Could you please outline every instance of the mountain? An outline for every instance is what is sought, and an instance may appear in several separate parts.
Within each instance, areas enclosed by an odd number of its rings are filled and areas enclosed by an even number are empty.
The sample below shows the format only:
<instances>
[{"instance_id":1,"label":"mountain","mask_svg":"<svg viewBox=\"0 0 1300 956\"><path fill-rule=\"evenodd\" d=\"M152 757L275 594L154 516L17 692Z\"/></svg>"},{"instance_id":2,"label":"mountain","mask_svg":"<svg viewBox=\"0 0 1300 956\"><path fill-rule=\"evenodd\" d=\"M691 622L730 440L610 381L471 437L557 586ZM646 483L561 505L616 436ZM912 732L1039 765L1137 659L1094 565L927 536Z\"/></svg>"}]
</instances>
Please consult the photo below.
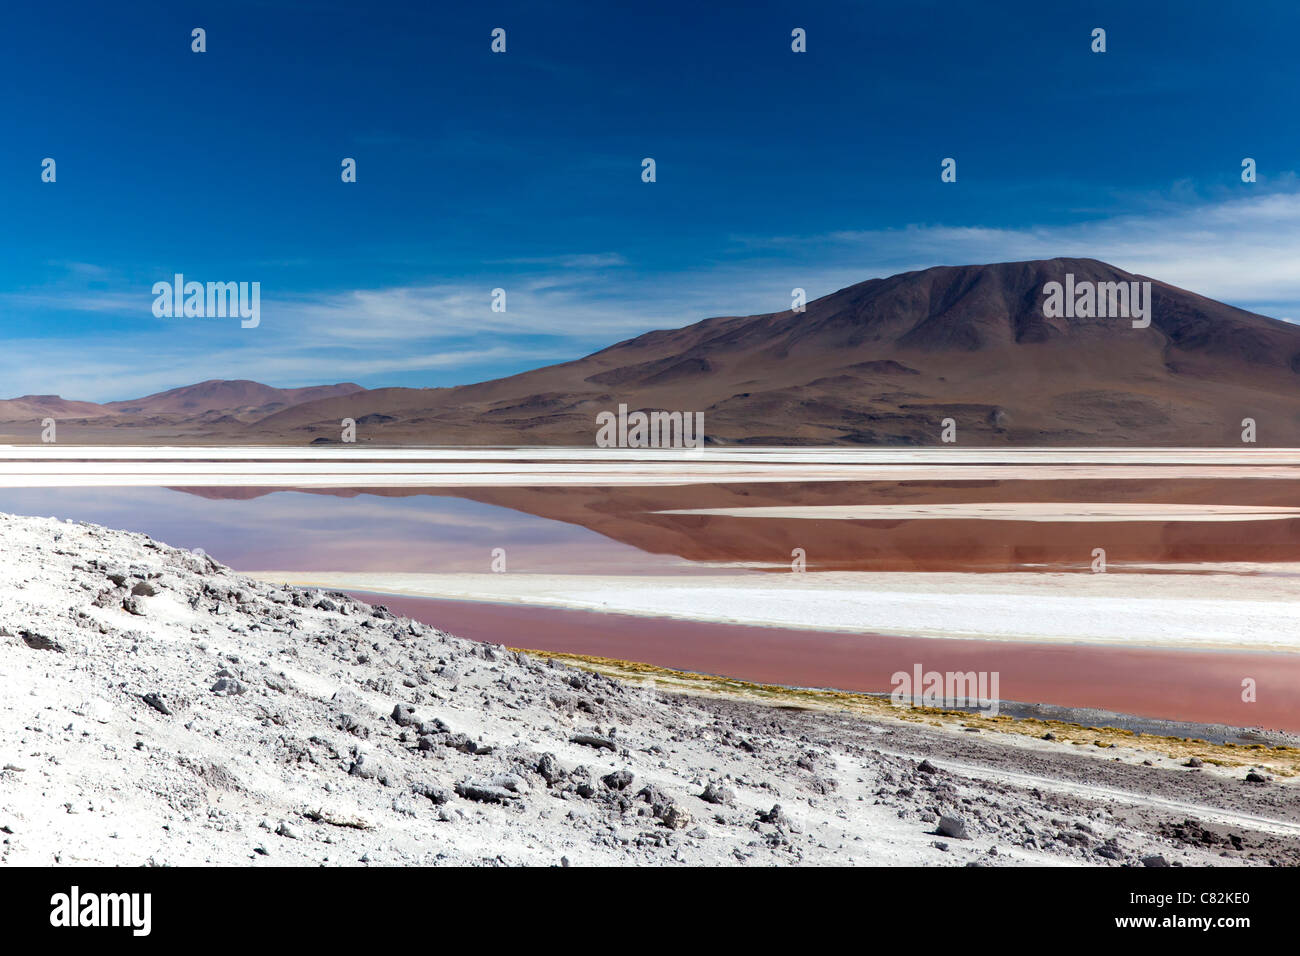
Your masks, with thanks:
<instances>
[{"instance_id":1,"label":"mountain","mask_svg":"<svg viewBox=\"0 0 1300 956\"><path fill-rule=\"evenodd\" d=\"M97 418L113 414L101 406L92 402L66 400L57 395L26 395L14 399L0 400L0 421L36 420L51 417L58 419L69 418Z\"/></svg>"},{"instance_id":2,"label":"mountain","mask_svg":"<svg viewBox=\"0 0 1300 956\"><path fill-rule=\"evenodd\" d=\"M58 398L30 396L0 405L0 420L26 423L16 440L33 440L26 424L53 413L66 440L305 444L338 442L343 419L354 419L359 443L593 445L598 413L619 409L702 412L706 442L723 445L939 444L945 418L954 420L958 445L1240 445L1244 418L1256 421L1258 445L1300 446L1300 326L1251 313L1093 259L1058 259L926 269L859 283L809 303L805 311L707 319L684 328L649 332L576 360L482 383L451 388L366 390L351 384L279 390L253 382L207 382L105 407L76 402L65 413L44 410ZM1102 317L1044 308L1052 282L1072 289L1149 288L1149 325L1112 314Z\"/></svg>"},{"instance_id":3,"label":"mountain","mask_svg":"<svg viewBox=\"0 0 1300 956\"><path fill-rule=\"evenodd\" d=\"M215 412L231 414L261 415L306 402L355 393L365 389L353 383L282 389L247 380L209 380L193 385L176 388L134 400L109 403L103 407L122 414L143 415L172 415L189 416Z\"/></svg>"},{"instance_id":4,"label":"mountain","mask_svg":"<svg viewBox=\"0 0 1300 956\"><path fill-rule=\"evenodd\" d=\"M1300 445L1300 327L1239 309L1093 259L1059 259L927 269L864 282L811 302L804 311L708 319L680 329L650 332L573 361L475 385L443 389L383 389L307 402L271 415L257 423L258 440L329 440L345 417L359 422L359 441L455 444L594 444L596 413L617 408L703 411L707 441L720 444L938 444L943 418L955 419L959 444L1223 445L1240 443L1243 418L1256 420L1260 445ZM1150 326L1137 329L1128 317L1047 317L1044 288L1069 277L1078 289L1086 283L1150 283Z\"/></svg>"},{"instance_id":5,"label":"mountain","mask_svg":"<svg viewBox=\"0 0 1300 956\"><path fill-rule=\"evenodd\" d=\"M133 400L99 404L92 402L67 400L55 395L29 395L0 402L0 421L23 429L13 436L21 440L32 440L31 428L51 416L59 423L61 435L96 439L125 437L129 439L152 440L150 429L179 426L181 433L215 425L241 426L298 404L364 391L363 387L353 383L282 389L247 380L210 380L197 384L173 389Z\"/></svg>"}]
</instances>

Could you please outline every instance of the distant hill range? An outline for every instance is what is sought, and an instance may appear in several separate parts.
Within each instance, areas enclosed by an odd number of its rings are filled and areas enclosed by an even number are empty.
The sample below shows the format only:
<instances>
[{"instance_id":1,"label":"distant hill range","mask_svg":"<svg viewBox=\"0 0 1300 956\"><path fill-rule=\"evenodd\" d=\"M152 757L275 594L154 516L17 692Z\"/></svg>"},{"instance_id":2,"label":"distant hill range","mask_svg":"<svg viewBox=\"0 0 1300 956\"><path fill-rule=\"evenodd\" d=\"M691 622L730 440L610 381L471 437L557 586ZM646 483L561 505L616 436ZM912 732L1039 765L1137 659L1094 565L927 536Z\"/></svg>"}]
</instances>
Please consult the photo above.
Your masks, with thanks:
<instances>
[{"instance_id":1,"label":"distant hill range","mask_svg":"<svg viewBox=\"0 0 1300 956\"><path fill-rule=\"evenodd\" d=\"M148 420L201 442L336 442L342 418L355 419L362 443L593 445L598 412L618 409L703 411L706 439L714 444L939 444L943 419L955 420L959 445L1240 445L1243 419L1255 420L1259 445L1300 445L1300 326L1248 312L1093 259L1060 259L933 268L860 283L808 303L805 311L708 319L680 329L650 332L570 362L473 385L434 389L363 389L353 384L281 391L249 382L209 382L143 399L100 406L32 395L0 404L0 420L15 421L47 414L105 440L147 441ZM1150 282L1150 326L1136 329L1128 317L1043 309L1049 282L1072 288Z\"/></svg>"},{"instance_id":2,"label":"distant hill range","mask_svg":"<svg viewBox=\"0 0 1300 956\"><path fill-rule=\"evenodd\" d=\"M246 380L211 380L173 389L134 400L99 404L91 402L66 400L56 395L28 395L0 401L0 421L8 424L29 423L38 428L40 419L53 417L59 425L91 425L100 430L252 423L297 404L363 392L362 386L351 383L300 388L281 389Z\"/></svg>"}]
</instances>

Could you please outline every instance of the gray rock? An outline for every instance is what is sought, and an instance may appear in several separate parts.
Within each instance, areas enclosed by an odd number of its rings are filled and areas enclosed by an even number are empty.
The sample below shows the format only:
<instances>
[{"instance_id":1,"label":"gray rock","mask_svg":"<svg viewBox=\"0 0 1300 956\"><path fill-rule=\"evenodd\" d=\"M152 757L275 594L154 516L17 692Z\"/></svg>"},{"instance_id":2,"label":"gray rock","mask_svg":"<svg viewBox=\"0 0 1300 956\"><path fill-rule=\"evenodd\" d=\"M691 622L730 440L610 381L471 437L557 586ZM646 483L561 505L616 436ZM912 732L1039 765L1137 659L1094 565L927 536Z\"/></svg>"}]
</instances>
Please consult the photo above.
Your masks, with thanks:
<instances>
[{"instance_id":1,"label":"gray rock","mask_svg":"<svg viewBox=\"0 0 1300 956\"><path fill-rule=\"evenodd\" d=\"M520 795L514 791L491 783L466 779L457 783L455 787L456 793L462 797L476 802L497 803L506 803L520 799Z\"/></svg>"},{"instance_id":2,"label":"gray rock","mask_svg":"<svg viewBox=\"0 0 1300 956\"><path fill-rule=\"evenodd\" d=\"M164 700L160 694L156 692L151 692L142 696L143 702L163 715L169 716L173 714L172 710Z\"/></svg>"},{"instance_id":3,"label":"gray rock","mask_svg":"<svg viewBox=\"0 0 1300 956\"><path fill-rule=\"evenodd\" d=\"M287 821L281 820L278 825L275 831L277 834L288 839L297 840L301 838L299 832L290 824Z\"/></svg>"},{"instance_id":4,"label":"gray rock","mask_svg":"<svg viewBox=\"0 0 1300 956\"><path fill-rule=\"evenodd\" d=\"M492 753L494 748L490 745L486 745L474 740L465 734L444 734L439 736L426 738L440 742L445 746L449 747L462 753L473 755L487 755Z\"/></svg>"},{"instance_id":5,"label":"gray rock","mask_svg":"<svg viewBox=\"0 0 1300 956\"><path fill-rule=\"evenodd\" d=\"M548 752L543 754L537 764L536 770L546 782L549 787L564 780L567 774L559 765L554 754Z\"/></svg>"},{"instance_id":6,"label":"gray rock","mask_svg":"<svg viewBox=\"0 0 1300 956\"><path fill-rule=\"evenodd\" d=\"M527 790L528 786L521 776L513 773L500 773L493 776L489 782L493 786L499 787L515 793L521 793Z\"/></svg>"},{"instance_id":7,"label":"gray rock","mask_svg":"<svg viewBox=\"0 0 1300 956\"><path fill-rule=\"evenodd\" d=\"M690 814L676 803L670 803L665 807L659 817L665 826L675 830L684 829L691 824Z\"/></svg>"},{"instance_id":8,"label":"gray rock","mask_svg":"<svg viewBox=\"0 0 1300 956\"><path fill-rule=\"evenodd\" d=\"M355 776L366 780L372 779L387 787L390 783L388 775L382 766L368 759L363 755L358 755L351 764L348 771L349 775Z\"/></svg>"},{"instance_id":9,"label":"gray rock","mask_svg":"<svg viewBox=\"0 0 1300 956\"><path fill-rule=\"evenodd\" d=\"M966 823L963 818L953 815L941 815L939 820L938 833L956 839L971 839Z\"/></svg>"},{"instance_id":10,"label":"gray rock","mask_svg":"<svg viewBox=\"0 0 1300 956\"><path fill-rule=\"evenodd\" d=\"M413 707L406 704L399 703L395 705L391 714L391 718L398 726L405 727L414 725L417 721Z\"/></svg>"},{"instance_id":11,"label":"gray rock","mask_svg":"<svg viewBox=\"0 0 1300 956\"><path fill-rule=\"evenodd\" d=\"M673 802L670 796L659 788L652 784L647 784L636 794L636 798L648 802L655 816L660 816L664 808Z\"/></svg>"},{"instance_id":12,"label":"gray rock","mask_svg":"<svg viewBox=\"0 0 1300 956\"><path fill-rule=\"evenodd\" d=\"M602 777L601 780L604 785L611 790L622 791L632 784L633 780L633 774L628 770L624 769L613 772Z\"/></svg>"},{"instance_id":13,"label":"gray rock","mask_svg":"<svg viewBox=\"0 0 1300 956\"><path fill-rule=\"evenodd\" d=\"M1123 853L1120 847L1116 844L1111 842L1107 842L1095 848L1094 852L1102 857L1113 860L1118 861L1123 859Z\"/></svg>"},{"instance_id":14,"label":"gray rock","mask_svg":"<svg viewBox=\"0 0 1300 956\"><path fill-rule=\"evenodd\" d=\"M221 677L214 683L210 689L212 693L224 696L236 696L244 694L247 691L245 685L235 678L229 677Z\"/></svg>"},{"instance_id":15,"label":"gray rock","mask_svg":"<svg viewBox=\"0 0 1300 956\"><path fill-rule=\"evenodd\" d=\"M819 794L826 795L832 793L838 786L837 782L833 779L816 774L809 778L808 784L810 789Z\"/></svg>"},{"instance_id":16,"label":"gray rock","mask_svg":"<svg viewBox=\"0 0 1300 956\"><path fill-rule=\"evenodd\" d=\"M436 805L448 804L453 794L445 788L426 781L418 781L411 784L411 791L428 799Z\"/></svg>"},{"instance_id":17,"label":"gray rock","mask_svg":"<svg viewBox=\"0 0 1300 956\"><path fill-rule=\"evenodd\" d=\"M20 633L22 641L30 648L37 650L47 650L59 652L63 652L64 648L60 643L53 639L37 633L27 630L22 630Z\"/></svg>"},{"instance_id":18,"label":"gray rock","mask_svg":"<svg viewBox=\"0 0 1300 956\"><path fill-rule=\"evenodd\" d=\"M706 802L717 805L729 805L734 803L735 797L734 791L722 784L710 781L699 797Z\"/></svg>"}]
</instances>

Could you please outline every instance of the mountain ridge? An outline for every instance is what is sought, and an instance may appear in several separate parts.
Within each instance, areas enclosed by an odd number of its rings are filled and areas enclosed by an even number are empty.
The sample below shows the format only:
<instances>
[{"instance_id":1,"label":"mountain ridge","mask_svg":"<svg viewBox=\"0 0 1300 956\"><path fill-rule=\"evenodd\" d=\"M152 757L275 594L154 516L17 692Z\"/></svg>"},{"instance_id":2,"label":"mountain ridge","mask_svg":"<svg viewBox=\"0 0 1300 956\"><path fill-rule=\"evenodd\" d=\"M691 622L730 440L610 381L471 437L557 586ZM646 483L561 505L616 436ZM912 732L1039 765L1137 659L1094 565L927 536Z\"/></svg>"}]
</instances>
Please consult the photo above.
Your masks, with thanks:
<instances>
[{"instance_id":1,"label":"mountain ridge","mask_svg":"<svg viewBox=\"0 0 1300 956\"><path fill-rule=\"evenodd\" d=\"M937 266L857 283L807 303L805 310L709 318L683 327L648 331L576 359L483 382L447 388L352 388L346 385L297 390L283 401L221 409L226 415L188 421L193 437L203 441L319 443L339 441L344 418L358 422L357 441L390 444L593 444L596 415L625 404L631 409L704 412L706 441L716 444L937 444L945 419L955 423L957 443L1024 445L1218 445L1240 442L1244 419L1256 420L1260 444L1300 446L1300 328L1094 259L1060 257L981 265ZM1146 295L1148 327L1126 316L1083 314L1061 317L1044 308L1048 286L1068 280L1070 288L1121 283ZM172 424L186 424L176 401L163 394L104 407L115 413L153 400Z\"/></svg>"},{"instance_id":2,"label":"mountain ridge","mask_svg":"<svg viewBox=\"0 0 1300 956\"><path fill-rule=\"evenodd\" d=\"M304 402L364 391L362 386L352 383L292 388L279 388L248 380L211 379L191 385L174 388L135 399L102 403L65 399L58 395L27 395L0 401L0 420L20 420L27 417L58 415L75 419L161 418L183 421L196 416L228 416L237 421L250 417L257 417Z\"/></svg>"},{"instance_id":3,"label":"mountain ridge","mask_svg":"<svg viewBox=\"0 0 1300 956\"><path fill-rule=\"evenodd\" d=\"M372 441L424 440L433 443L521 443L591 444L595 413L626 403L631 408L704 411L708 440L721 444L937 444L943 418L957 421L959 441L999 444L1220 444L1240 440L1242 418L1261 418L1265 444L1300 444L1300 328L1092 259L1059 258L972 266L938 266L858 283L808 303L805 311L714 317L681 328L648 331L575 360L487 382L438 390L378 389L357 400L312 401L268 417L260 426L277 434L328 433L340 418L380 412L394 420L369 435ZM1151 325L1136 330L1128 320L1105 317L1047 318L1042 307L1044 285L1070 275L1080 282L1150 282Z\"/></svg>"}]
</instances>

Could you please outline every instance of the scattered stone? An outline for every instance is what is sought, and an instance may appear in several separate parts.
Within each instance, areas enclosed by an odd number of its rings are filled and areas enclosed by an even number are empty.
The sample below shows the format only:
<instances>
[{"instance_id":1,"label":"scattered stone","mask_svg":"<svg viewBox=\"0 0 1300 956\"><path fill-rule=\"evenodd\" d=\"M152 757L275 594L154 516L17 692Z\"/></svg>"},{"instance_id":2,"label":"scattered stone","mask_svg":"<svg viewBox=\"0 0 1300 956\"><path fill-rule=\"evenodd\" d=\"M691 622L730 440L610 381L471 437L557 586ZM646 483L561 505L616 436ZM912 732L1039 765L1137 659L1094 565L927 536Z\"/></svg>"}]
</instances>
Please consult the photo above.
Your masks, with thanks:
<instances>
[{"instance_id":1,"label":"scattered stone","mask_svg":"<svg viewBox=\"0 0 1300 956\"><path fill-rule=\"evenodd\" d=\"M539 760L535 769L546 782L548 786L553 786L567 778L567 773L559 766L554 754L548 752L543 754Z\"/></svg>"},{"instance_id":2,"label":"scattered stone","mask_svg":"<svg viewBox=\"0 0 1300 956\"><path fill-rule=\"evenodd\" d=\"M494 803L506 803L520 799L519 794L505 787L483 782L466 779L456 784L455 789L457 794L466 799L479 802Z\"/></svg>"},{"instance_id":3,"label":"scattered stone","mask_svg":"<svg viewBox=\"0 0 1300 956\"><path fill-rule=\"evenodd\" d=\"M30 648L37 650L48 650L58 652L64 652L64 647L53 639L37 633L27 630L21 630L20 634L22 641Z\"/></svg>"},{"instance_id":4,"label":"scattered stone","mask_svg":"<svg viewBox=\"0 0 1300 956\"><path fill-rule=\"evenodd\" d=\"M364 820L358 817L352 817L335 813L324 809L318 809L305 811L303 815L308 820L342 828L362 830L369 830L373 827Z\"/></svg>"},{"instance_id":5,"label":"scattered stone","mask_svg":"<svg viewBox=\"0 0 1300 956\"><path fill-rule=\"evenodd\" d=\"M434 718L427 720L417 720L414 725L418 733L422 735L436 735L450 733L450 728L444 721L438 718Z\"/></svg>"},{"instance_id":6,"label":"scattered stone","mask_svg":"<svg viewBox=\"0 0 1300 956\"><path fill-rule=\"evenodd\" d=\"M612 790L619 791L626 789L633 781L633 774L629 771L625 769L616 771L606 775L601 778L602 783L608 788Z\"/></svg>"},{"instance_id":7,"label":"scattered stone","mask_svg":"<svg viewBox=\"0 0 1300 956\"><path fill-rule=\"evenodd\" d=\"M246 693L246 687L238 680L231 677L221 677L214 683L210 689L212 693L224 696L237 696Z\"/></svg>"},{"instance_id":8,"label":"scattered stone","mask_svg":"<svg viewBox=\"0 0 1300 956\"><path fill-rule=\"evenodd\" d=\"M674 830L684 829L691 824L690 814L676 803L670 803L663 810L659 817L665 826Z\"/></svg>"},{"instance_id":9,"label":"scattered stone","mask_svg":"<svg viewBox=\"0 0 1300 956\"><path fill-rule=\"evenodd\" d=\"M369 780L373 779L384 786L390 786L390 780L387 772L382 766L368 759L364 755L358 754L350 765L348 771L349 775Z\"/></svg>"},{"instance_id":10,"label":"scattered stone","mask_svg":"<svg viewBox=\"0 0 1300 956\"><path fill-rule=\"evenodd\" d=\"M142 696L143 702L160 713L166 716L170 716L174 713L158 692L151 692Z\"/></svg>"},{"instance_id":11,"label":"scattered stone","mask_svg":"<svg viewBox=\"0 0 1300 956\"><path fill-rule=\"evenodd\" d=\"M442 805L448 803L451 799L453 793L445 788L424 781L420 781L411 784L411 791L428 799L436 805Z\"/></svg>"},{"instance_id":12,"label":"scattered stone","mask_svg":"<svg viewBox=\"0 0 1300 956\"><path fill-rule=\"evenodd\" d=\"M1115 842L1109 841L1096 847L1094 851L1096 854L1108 859L1119 861L1125 858L1121 849Z\"/></svg>"},{"instance_id":13,"label":"scattered stone","mask_svg":"<svg viewBox=\"0 0 1300 956\"><path fill-rule=\"evenodd\" d=\"M938 832L943 835L955 839L965 840L970 838L966 822L962 817L953 815L941 815L939 819Z\"/></svg>"},{"instance_id":14,"label":"scattered stone","mask_svg":"<svg viewBox=\"0 0 1300 956\"><path fill-rule=\"evenodd\" d=\"M729 805L734 803L735 797L734 791L722 784L710 781L699 796L705 802L717 805Z\"/></svg>"},{"instance_id":15,"label":"scattered stone","mask_svg":"<svg viewBox=\"0 0 1300 956\"><path fill-rule=\"evenodd\" d=\"M435 736L426 736L421 738L421 749L425 749L423 741L428 740L467 754L476 755L488 755L493 753L494 748L490 745L481 744L461 732L460 734L447 734Z\"/></svg>"}]
</instances>

